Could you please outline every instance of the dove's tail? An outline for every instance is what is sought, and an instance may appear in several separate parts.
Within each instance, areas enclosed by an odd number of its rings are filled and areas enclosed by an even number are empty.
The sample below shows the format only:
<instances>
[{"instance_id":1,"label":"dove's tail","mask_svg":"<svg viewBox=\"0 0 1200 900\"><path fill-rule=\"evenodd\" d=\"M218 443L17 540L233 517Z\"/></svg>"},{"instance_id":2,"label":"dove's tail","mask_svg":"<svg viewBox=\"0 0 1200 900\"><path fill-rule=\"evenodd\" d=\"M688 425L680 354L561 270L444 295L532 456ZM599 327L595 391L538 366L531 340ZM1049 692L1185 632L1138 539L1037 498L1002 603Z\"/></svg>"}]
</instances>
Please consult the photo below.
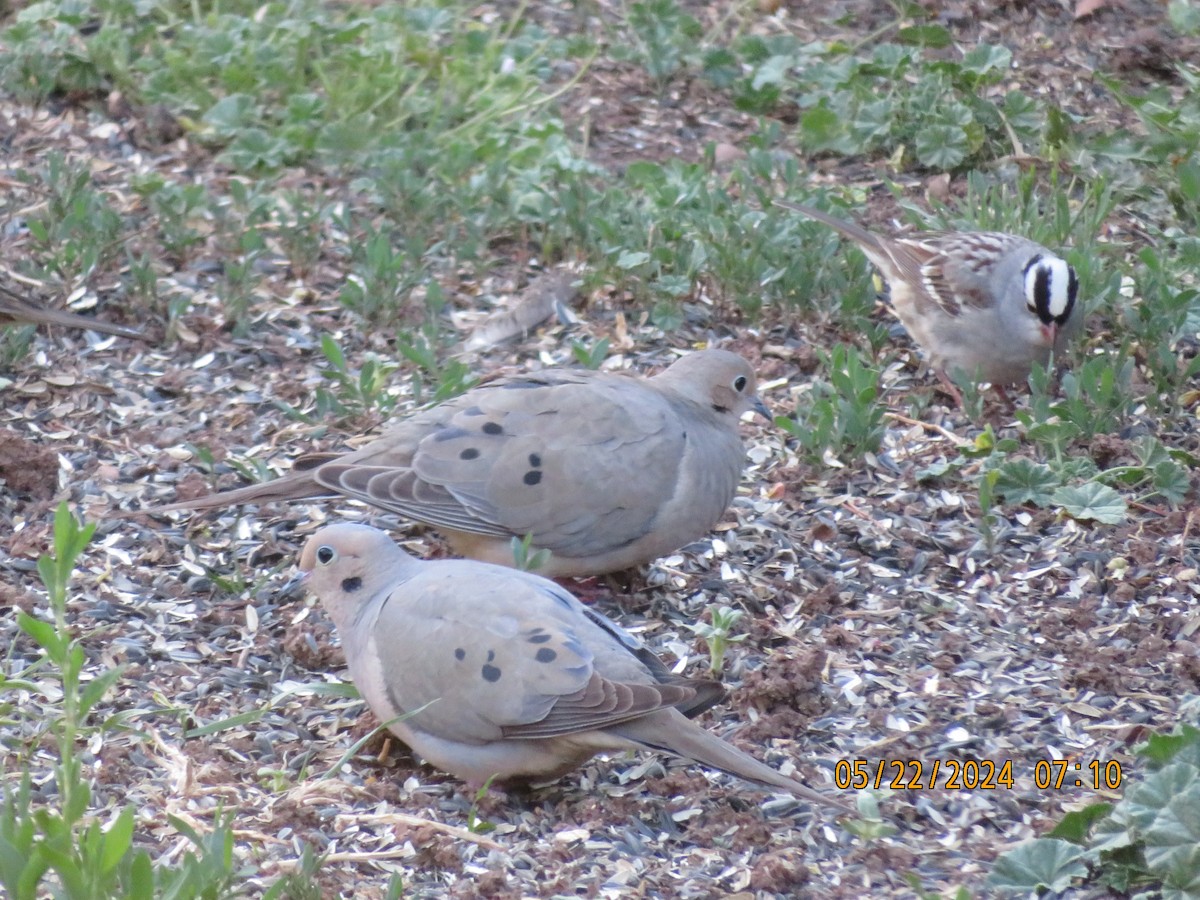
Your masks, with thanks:
<instances>
[{"instance_id":1,"label":"dove's tail","mask_svg":"<svg viewBox=\"0 0 1200 900\"><path fill-rule=\"evenodd\" d=\"M606 729L649 749L691 760L757 784L785 791L800 799L832 808L844 813L856 812L853 807L810 788L796 780L785 776L701 728L674 710L664 711L662 715L650 715Z\"/></svg>"},{"instance_id":2,"label":"dove's tail","mask_svg":"<svg viewBox=\"0 0 1200 900\"><path fill-rule=\"evenodd\" d=\"M105 322L63 311L38 306L10 289L0 286L0 324L4 324L6 320L22 323L60 325L68 327L84 329L132 339L146 340L145 335L138 330Z\"/></svg>"},{"instance_id":3,"label":"dove's tail","mask_svg":"<svg viewBox=\"0 0 1200 900\"><path fill-rule=\"evenodd\" d=\"M177 511L201 511L246 504L259 504L280 501L292 501L327 496L337 496L335 492L318 483L312 470L296 471L272 481L219 492L193 499L118 513L116 517L125 518L141 514L153 514Z\"/></svg>"}]
</instances>

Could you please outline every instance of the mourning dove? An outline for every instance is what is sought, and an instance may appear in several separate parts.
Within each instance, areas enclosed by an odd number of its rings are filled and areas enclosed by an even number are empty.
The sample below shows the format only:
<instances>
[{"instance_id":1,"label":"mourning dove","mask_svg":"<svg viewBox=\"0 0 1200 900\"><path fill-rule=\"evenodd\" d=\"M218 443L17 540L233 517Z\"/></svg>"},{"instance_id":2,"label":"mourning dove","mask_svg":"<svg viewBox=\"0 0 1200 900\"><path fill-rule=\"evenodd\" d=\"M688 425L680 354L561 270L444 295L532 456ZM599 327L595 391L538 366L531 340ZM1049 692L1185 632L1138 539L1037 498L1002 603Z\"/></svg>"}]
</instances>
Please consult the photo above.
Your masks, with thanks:
<instances>
[{"instance_id":1,"label":"mourning dove","mask_svg":"<svg viewBox=\"0 0 1200 900\"><path fill-rule=\"evenodd\" d=\"M825 223L858 245L889 283L892 307L909 334L926 351L942 382L962 402L957 390L945 377L957 373L998 386L1026 379L1034 363L1043 364L1054 354L1062 352L1070 338L1082 327L1083 316L1076 303L1079 284L1074 268L1043 246L1025 237L999 232L957 232L920 234L897 238L883 237L809 206L776 200L777 205Z\"/></svg>"},{"instance_id":2,"label":"mourning dove","mask_svg":"<svg viewBox=\"0 0 1200 900\"><path fill-rule=\"evenodd\" d=\"M6 288L0 287L0 326L8 324L49 324L89 330L127 338L145 340L144 336L136 330L63 311L41 307L34 304Z\"/></svg>"},{"instance_id":3,"label":"mourning dove","mask_svg":"<svg viewBox=\"0 0 1200 900\"><path fill-rule=\"evenodd\" d=\"M551 581L533 574L468 560L421 561L405 553L383 532L361 524L339 524L322 528L309 538L301 554L300 568L337 628L353 682L376 716L426 761L478 787L490 779L524 781L554 779L603 751L652 750L677 756L843 812L851 809L756 760L694 724L689 718L717 703L725 693L718 683L675 676L640 642Z\"/></svg>"},{"instance_id":4,"label":"mourning dove","mask_svg":"<svg viewBox=\"0 0 1200 900\"><path fill-rule=\"evenodd\" d=\"M711 349L688 354L651 379L586 370L551 370L499 379L409 418L357 452L300 457L289 475L269 482L145 510L151 512L221 508L234 504L344 495L438 528L459 555L512 566L511 538L532 535L532 546L550 551L550 560L538 571L550 577L594 575L625 569L665 555L704 535L719 521L736 492L746 456L737 428L742 413L753 409L770 418L756 391L755 375L747 362L733 352Z\"/></svg>"}]
</instances>

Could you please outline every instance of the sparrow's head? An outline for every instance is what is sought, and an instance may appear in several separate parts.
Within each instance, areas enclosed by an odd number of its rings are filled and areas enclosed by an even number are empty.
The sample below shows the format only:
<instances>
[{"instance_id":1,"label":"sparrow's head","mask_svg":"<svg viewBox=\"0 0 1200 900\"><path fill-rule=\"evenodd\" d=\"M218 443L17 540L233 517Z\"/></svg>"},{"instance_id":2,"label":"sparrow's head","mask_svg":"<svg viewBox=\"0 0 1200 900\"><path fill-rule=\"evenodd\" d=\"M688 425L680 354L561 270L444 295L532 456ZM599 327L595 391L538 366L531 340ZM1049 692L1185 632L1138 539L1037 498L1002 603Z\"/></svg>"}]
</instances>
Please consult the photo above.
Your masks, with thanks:
<instances>
[{"instance_id":1,"label":"sparrow's head","mask_svg":"<svg viewBox=\"0 0 1200 900\"><path fill-rule=\"evenodd\" d=\"M1064 259L1048 254L1036 254L1026 264L1023 275L1026 306L1039 322L1042 335L1048 345L1053 345L1060 329L1066 324L1075 307L1079 286L1078 278L1074 269Z\"/></svg>"}]
</instances>

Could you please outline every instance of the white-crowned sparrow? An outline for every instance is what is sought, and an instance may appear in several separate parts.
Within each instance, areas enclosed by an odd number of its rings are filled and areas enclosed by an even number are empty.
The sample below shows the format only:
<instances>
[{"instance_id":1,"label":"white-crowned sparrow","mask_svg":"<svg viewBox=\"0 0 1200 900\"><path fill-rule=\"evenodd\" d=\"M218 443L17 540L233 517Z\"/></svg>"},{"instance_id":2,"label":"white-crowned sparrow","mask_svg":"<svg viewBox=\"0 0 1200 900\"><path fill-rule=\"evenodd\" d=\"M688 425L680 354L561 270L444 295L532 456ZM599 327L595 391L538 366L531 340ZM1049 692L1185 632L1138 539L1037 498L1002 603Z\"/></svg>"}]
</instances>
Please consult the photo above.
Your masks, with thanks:
<instances>
[{"instance_id":1,"label":"white-crowned sparrow","mask_svg":"<svg viewBox=\"0 0 1200 900\"><path fill-rule=\"evenodd\" d=\"M1060 352L1072 335L1082 327L1082 315L1076 308L1079 281L1072 266L1040 244L1023 237L1001 232L951 232L916 234L910 237L886 238L809 206L777 200L775 204L825 223L859 245L888 281L893 310L915 341L926 351L941 380L961 400L945 376L959 372L997 386L1026 379L1033 364L1047 361L1052 352Z\"/></svg>"}]
</instances>

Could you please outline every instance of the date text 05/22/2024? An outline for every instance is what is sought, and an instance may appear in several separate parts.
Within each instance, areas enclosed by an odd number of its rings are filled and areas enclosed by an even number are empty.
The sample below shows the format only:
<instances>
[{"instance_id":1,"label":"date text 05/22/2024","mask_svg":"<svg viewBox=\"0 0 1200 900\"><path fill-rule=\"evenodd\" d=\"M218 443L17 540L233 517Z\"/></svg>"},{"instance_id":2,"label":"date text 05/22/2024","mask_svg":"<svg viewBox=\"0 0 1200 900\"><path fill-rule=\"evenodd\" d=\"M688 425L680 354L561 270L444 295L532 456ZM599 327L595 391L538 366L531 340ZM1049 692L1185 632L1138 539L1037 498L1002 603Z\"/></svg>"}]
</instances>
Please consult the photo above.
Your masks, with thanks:
<instances>
[{"instance_id":1,"label":"date text 05/22/2024","mask_svg":"<svg viewBox=\"0 0 1200 900\"><path fill-rule=\"evenodd\" d=\"M961 760L953 759L925 761L893 759L840 759L834 765L834 783L840 789L890 788L895 790L912 789L985 790L1013 789L1017 786L1012 760ZM1118 790L1122 782L1123 776L1120 762L1094 760L1086 763L1064 759L1060 760L1039 760L1033 765L1032 778L1033 786L1041 790L1059 790L1072 787L1096 790ZM939 777L945 780L939 786Z\"/></svg>"}]
</instances>

